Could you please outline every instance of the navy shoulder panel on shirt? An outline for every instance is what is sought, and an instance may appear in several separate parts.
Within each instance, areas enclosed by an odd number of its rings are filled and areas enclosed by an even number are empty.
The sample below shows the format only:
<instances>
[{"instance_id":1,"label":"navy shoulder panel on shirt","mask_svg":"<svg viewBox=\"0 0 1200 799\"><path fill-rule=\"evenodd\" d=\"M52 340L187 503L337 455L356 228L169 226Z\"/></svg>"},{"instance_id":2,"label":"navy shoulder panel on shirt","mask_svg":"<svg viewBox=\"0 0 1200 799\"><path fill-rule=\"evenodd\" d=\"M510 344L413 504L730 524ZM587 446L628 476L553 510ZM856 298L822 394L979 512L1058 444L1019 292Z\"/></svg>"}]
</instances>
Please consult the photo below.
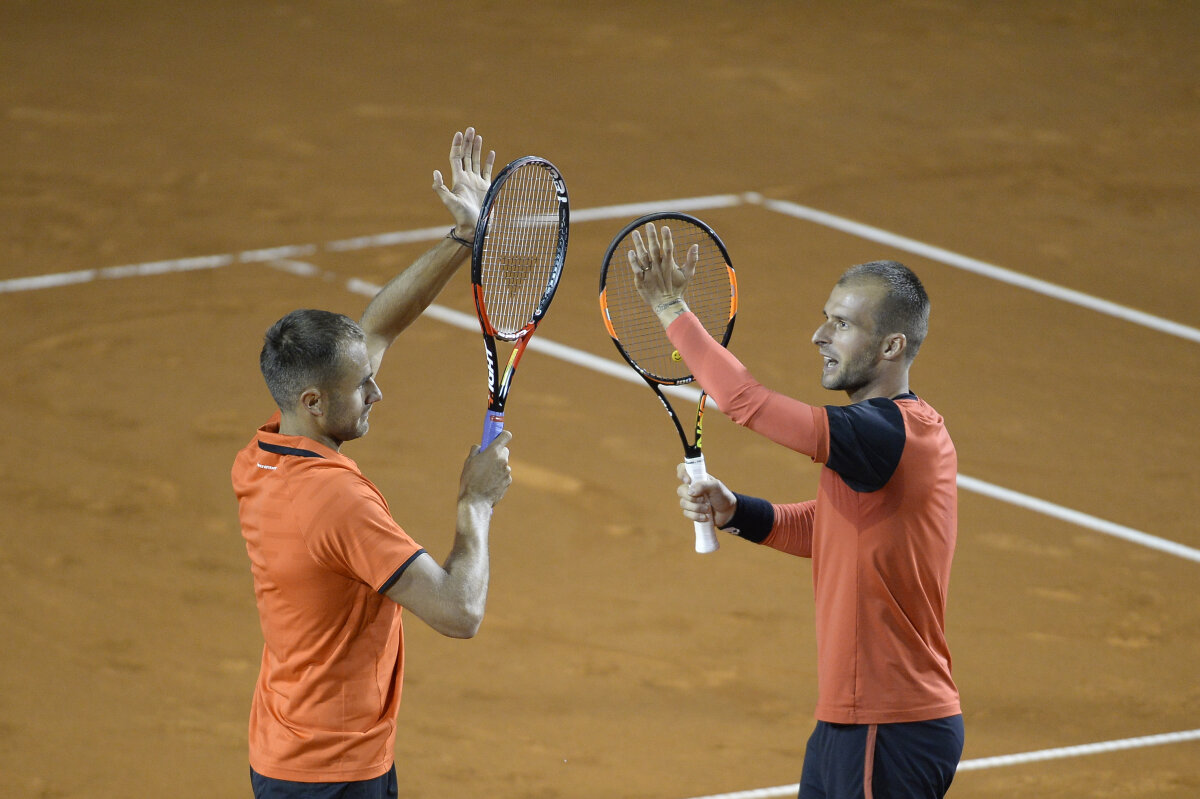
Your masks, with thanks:
<instances>
[{"instance_id":1,"label":"navy shoulder panel on shirt","mask_svg":"<svg viewBox=\"0 0 1200 799\"><path fill-rule=\"evenodd\" d=\"M859 492L869 492L881 489L894 474L903 453L906 437L903 417L894 399L879 397L848 406L826 406L830 432L830 454L826 465L838 474L850 489ZM905 394L896 399L912 399L915 395Z\"/></svg>"}]
</instances>

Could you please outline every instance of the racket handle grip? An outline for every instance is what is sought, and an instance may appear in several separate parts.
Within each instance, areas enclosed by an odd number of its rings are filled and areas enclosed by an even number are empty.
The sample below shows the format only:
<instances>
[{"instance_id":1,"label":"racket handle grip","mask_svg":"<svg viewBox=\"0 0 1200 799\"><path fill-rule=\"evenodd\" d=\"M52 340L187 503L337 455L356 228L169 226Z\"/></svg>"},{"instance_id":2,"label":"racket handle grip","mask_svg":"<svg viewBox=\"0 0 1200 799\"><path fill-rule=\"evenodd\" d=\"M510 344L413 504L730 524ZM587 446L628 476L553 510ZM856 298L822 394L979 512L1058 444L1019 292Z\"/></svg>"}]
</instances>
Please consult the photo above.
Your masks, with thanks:
<instances>
[{"instance_id":1,"label":"racket handle grip","mask_svg":"<svg viewBox=\"0 0 1200 799\"><path fill-rule=\"evenodd\" d=\"M485 416L482 440L480 449L486 448L497 436L504 428L504 415L503 411L498 412L489 410Z\"/></svg>"},{"instance_id":2,"label":"racket handle grip","mask_svg":"<svg viewBox=\"0 0 1200 799\"><path fill-rule=\"evenodd\" d=\"M704 522L694 522L695 538L695 552L703 554L714 552L720 547L716 536L714 526L710 520ZM689 477L694 482L707 477L705 462L702 454L692 458L685 458L685 468Z\"/></svg>"}]
</instances>

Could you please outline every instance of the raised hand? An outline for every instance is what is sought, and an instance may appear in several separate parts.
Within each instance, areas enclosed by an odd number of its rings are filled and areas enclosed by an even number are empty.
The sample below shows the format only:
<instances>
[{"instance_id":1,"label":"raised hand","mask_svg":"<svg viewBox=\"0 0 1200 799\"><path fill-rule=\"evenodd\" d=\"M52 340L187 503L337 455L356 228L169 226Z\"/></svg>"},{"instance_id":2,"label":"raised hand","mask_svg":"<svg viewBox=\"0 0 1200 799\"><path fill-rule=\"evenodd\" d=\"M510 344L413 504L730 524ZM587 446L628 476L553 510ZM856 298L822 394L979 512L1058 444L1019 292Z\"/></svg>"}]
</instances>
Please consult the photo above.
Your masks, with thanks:
<instances>
[{"instance_id":1,"label":"raised hand","mask_svg":"<svg viewBox=\"0 0 1200 799\"><path fill-rule=\"evenodd\" d=\"M469 242L473 239L483 199L491 182L495 151L489 151L485 159L483 155L483 137L477 133L473 127L469 127L463 132L455 132L449 154L451 186L447 187L439 170L433 172L433 188L455 219L455 235Z\"/></svg>"},{"instance_id":2,"label":"raised hand","mask_svg":"<svg viewBox=\"0 0 1200 799\"><path fill-rule=\"evenodd\" d=\"M675 262L673 238L669 227L663 226L660 239L658 230L652 222L645 226L645 240L638 230L633 232L634 249L628 252L629 267L634 271L634 286L641 298L650 305L666 327L676 316L689 310L681 296L695 273L699 249L695 244L689 247L682 267Z\"/></svg>"}]
</instances>

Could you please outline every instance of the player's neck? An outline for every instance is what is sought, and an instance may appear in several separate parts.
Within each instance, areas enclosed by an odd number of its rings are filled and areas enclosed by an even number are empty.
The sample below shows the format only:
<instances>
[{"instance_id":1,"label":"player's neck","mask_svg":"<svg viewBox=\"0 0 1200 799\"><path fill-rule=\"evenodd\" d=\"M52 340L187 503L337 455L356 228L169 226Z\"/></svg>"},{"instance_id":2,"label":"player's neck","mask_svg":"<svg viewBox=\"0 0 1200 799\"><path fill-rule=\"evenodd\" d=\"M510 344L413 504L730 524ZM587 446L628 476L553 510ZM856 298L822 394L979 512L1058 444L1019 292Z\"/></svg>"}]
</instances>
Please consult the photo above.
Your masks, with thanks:
<instances>
[{"instance_id":1,"label":"player's neck","mask_svg":"<svg viewBox=\"0 0 1200 799\"><path fill-rule=\"evenodd\" d=\"M857 403L876 398L886 398L891 399L909 393L908 369L891 374L880 375L877 379L856 389L846 391L851 403Z\"/></svg>"},{"instance_id":2,"label":"player's neck","mask_svg":"<svg viewBox=\"0 0 1200 799\"><path fill-rule=\"evenodd\" d=\"M279 431L281 435L304 437L326 446L336 452L340 452L341 442L329 437L314 421L311 415L282 412Z\"/></svg>"}]
</instances>

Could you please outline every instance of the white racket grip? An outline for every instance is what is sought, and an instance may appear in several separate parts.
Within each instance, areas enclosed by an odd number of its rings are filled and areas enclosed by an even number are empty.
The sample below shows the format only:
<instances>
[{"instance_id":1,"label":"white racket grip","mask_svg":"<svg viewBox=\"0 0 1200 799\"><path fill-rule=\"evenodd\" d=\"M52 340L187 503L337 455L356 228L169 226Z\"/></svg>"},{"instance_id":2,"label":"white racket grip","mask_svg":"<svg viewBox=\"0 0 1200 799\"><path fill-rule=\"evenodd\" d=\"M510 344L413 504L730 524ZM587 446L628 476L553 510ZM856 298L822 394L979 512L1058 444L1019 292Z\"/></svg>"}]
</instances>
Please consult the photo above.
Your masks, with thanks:
<instances>
[{"instance_id":1,"label":"white racket grip","mask_svg":"<svg viewBox=\"0 0 1200 799\"><path fill-rule=\"evenodd\" d=\"M716 536L714 526L710 520L705 522L694 522L695 538L695 552L703 554L714 552L720 547ZM685 468L692 482L708 477L703 454L693 458L685 458Z\"/></svg>"}]
</instances>

